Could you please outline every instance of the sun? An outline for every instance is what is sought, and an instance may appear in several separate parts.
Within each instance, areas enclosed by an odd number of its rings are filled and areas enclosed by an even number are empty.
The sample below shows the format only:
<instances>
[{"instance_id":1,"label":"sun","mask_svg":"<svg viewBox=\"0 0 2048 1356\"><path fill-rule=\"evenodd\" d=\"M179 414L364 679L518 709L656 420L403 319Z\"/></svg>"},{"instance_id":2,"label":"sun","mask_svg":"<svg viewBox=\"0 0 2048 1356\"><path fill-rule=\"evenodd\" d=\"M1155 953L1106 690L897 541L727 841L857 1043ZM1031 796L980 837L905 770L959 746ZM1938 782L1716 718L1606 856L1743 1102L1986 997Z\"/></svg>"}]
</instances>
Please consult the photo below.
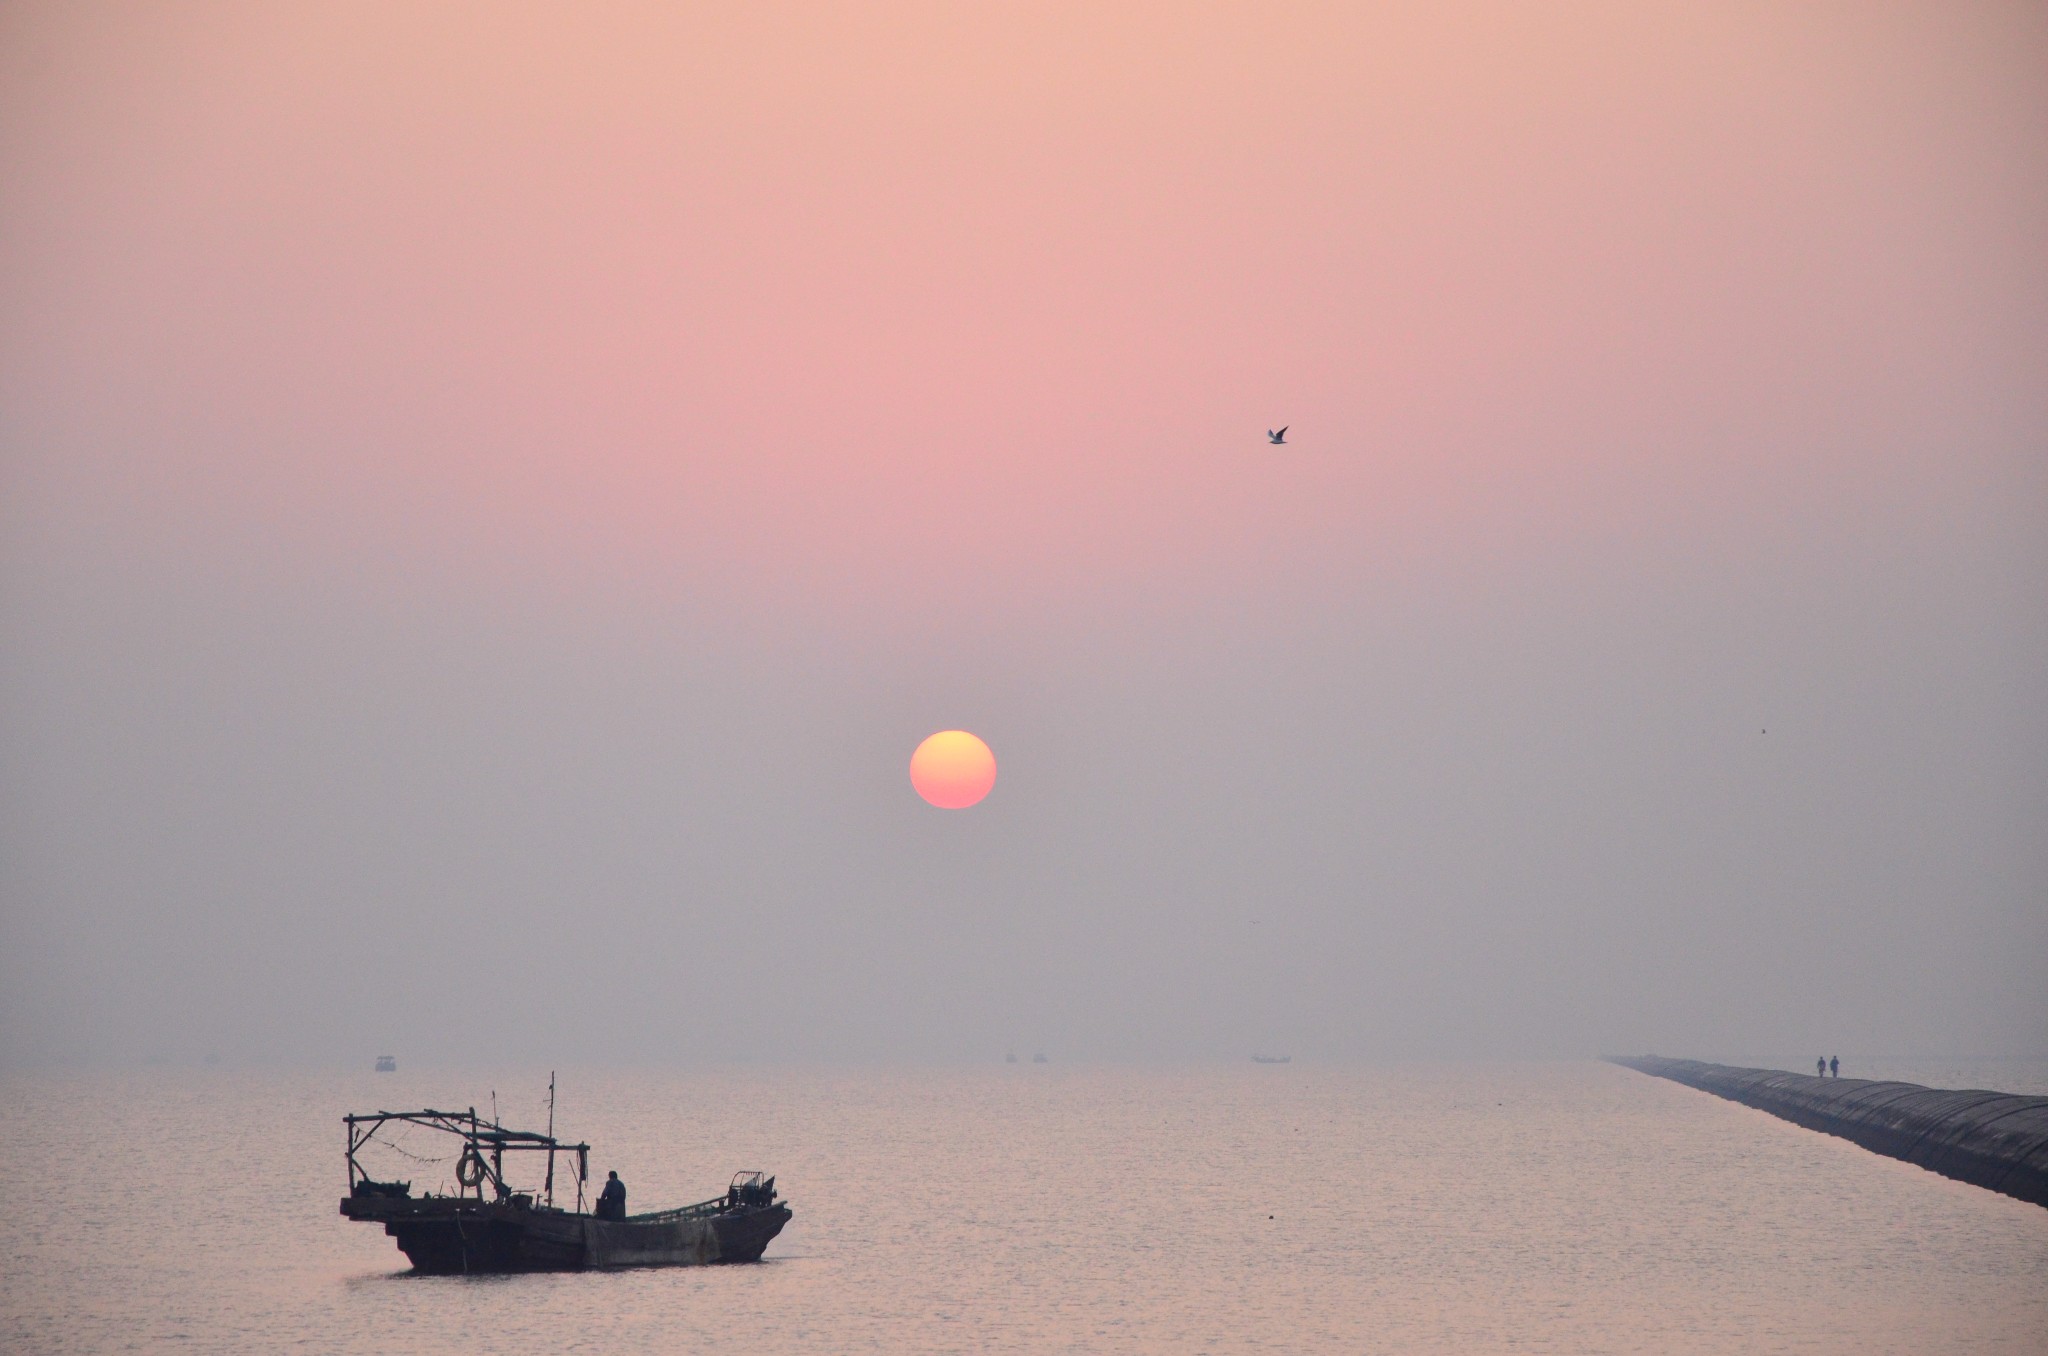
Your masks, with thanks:
<instances>
[{"instance_id":1,"label":"sun","mask_svg":"<svg viewBox=\"0 0 2048 1356\"><path fill-rule=\"evenodd\" d=\"M988 794L996 778L996 762L988 745L977 736L963 730L947 730L930 735L915 749L910 762L910 778L915 789L929 804L946 809L963 809L975 805Z\"/></svg>"}]
</instances>

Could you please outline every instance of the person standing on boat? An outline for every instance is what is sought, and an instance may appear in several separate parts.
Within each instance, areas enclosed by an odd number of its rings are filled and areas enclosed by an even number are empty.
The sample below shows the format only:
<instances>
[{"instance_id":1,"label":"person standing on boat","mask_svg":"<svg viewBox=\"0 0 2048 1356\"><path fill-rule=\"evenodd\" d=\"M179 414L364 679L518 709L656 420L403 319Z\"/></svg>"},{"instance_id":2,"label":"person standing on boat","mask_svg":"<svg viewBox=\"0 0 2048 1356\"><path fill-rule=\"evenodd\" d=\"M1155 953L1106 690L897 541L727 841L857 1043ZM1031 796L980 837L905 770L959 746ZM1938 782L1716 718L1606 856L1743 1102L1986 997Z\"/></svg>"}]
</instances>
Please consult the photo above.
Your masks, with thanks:
<instances>
[{"instance_id":1,"label":"person standing on boat","mask_svg":"<svg viewBox=\"0 0 2048 1356\"><path fill-rule=\"evenodd\" d=\"M626 1187L615 1170L609 1173L608 1179L598 1198L596 1216L602 1219L621 1220L625 1218Z\"/></svg>"}]
</instances>

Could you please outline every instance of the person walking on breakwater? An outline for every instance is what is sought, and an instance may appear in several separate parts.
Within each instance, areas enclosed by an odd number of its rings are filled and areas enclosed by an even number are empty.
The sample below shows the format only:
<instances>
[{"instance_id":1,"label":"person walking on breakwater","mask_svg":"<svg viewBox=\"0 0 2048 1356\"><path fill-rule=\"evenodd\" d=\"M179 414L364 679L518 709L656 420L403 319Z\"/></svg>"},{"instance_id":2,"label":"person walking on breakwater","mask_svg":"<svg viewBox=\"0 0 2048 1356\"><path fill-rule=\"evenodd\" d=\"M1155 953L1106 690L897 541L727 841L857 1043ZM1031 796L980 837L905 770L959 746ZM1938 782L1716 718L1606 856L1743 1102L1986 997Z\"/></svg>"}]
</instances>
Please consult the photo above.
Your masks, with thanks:
<instances>
[{"instance_id":1,"label":"person walking on breakwater","mask_svg":"<svg viewBox=\"0 0 2048 1356\"><path fill-rule=\"evenodd\" d=\"M1835 1078L1839 1078L1839 1056L1831 1056L1828 1062L1830 1075Z\"/></svg>"},{"instance_id":2,"label":"person walking on breakwater","mask_svg":"<svg viewBox=\"0 0 2048 1356\"><path fill-rule=\"evenodd\" d=\"M1826 1057L1821 1057L1816 1061L1817 1073L1817 1077L1825 1078L1827 1075L1827 1062Z\"/></svg>"},{"instance_id":3,"label":"person walking on breakwater","mask_svg":"<svg viewBox=\"0 0 2048 1356\"><path fill-rule=\"evenodd\" d=\"M609 1173L609 1177L598 1198L595 1215L600 1219L623 1220L625 1215L626 1188L615 1170Z\"/></svg>"}]
</instances>

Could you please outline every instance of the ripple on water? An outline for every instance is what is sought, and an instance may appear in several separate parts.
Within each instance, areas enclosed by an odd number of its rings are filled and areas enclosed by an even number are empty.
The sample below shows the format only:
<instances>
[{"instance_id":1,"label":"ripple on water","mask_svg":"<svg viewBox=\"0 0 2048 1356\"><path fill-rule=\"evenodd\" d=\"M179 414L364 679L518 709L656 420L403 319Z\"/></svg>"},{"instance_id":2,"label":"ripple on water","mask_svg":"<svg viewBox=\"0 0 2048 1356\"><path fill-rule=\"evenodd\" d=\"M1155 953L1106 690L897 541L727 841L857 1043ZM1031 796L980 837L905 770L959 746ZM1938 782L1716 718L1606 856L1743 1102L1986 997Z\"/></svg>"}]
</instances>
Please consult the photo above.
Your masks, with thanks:
<instances>
[{"instance_id":1,"label":"ripple on water","mask_svg":"<svg viewBox=\"0 0 2048 1356\"><path fill-rule=\"evenodd\" d=\"M383 1233L339 1218L341 1113L397 1101L467 1104L499 1089L507 1123L540 1123L545 1074L289 1074L207 1071L8 1077L0 1103L8 1232L0 1247L0 1348L36 1352L151 1350L469 1353L513 1349L669 1351L716 1343L789 1351L1295 1350L1616 1352L2042 1350L2048 1329L2048 1212L1942 1178L1683 1087L1600 1064L1329 1067L1299 1064L1163 1069L1024 1064L962 1069L729 1069L564 1074L563 1132L595 1143L594 1172L617 1166L640 1208L703 1198L740 1167L776 1170L797 1214L761 1266L529 1277L416 1278Z\"/></svg>"}]
</instances>

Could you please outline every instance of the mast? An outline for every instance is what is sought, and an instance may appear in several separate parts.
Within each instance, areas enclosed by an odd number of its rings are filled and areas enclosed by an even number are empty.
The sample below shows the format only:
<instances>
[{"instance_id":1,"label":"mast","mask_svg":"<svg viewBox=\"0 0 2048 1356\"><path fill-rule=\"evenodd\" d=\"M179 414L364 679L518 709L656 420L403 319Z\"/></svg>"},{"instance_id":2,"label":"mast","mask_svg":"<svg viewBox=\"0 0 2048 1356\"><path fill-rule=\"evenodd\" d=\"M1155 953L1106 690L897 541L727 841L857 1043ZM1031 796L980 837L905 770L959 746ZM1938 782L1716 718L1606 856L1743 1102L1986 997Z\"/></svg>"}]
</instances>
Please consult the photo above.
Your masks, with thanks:
<instances>
[{"instance_id":1,"label":"mast","mask_svg":"<svg viewBox=\"0 0 2048 1356\"><path fill-rule=\"evenodd\" d=\"M494 1137L491 1161L491 1174L494 1191L498 1199L503 1200L508 1192L503 1180L503 1138L499 1135ZM502 1124L499 1117L496 1093L491 1089L492 1111L492 1124L494 1131L502 1131ZM482 1199L482 1183L478 1185L479 1199Z\"/></svg>"},{"instance_id":2,"label":"mast","mask_svg":"<svg viewBox=\"0 0 2048 1356\"><path fill-rule=\"evenodd\" d=\"M556 1080L555 1071L550 1072L549 1112L547 1134L548 1139L546 1181L546 1198L549 1205L553 1206L553 1191L555 1144L554 1140L555 1118Z\"/></svg>"}]
</instances>

